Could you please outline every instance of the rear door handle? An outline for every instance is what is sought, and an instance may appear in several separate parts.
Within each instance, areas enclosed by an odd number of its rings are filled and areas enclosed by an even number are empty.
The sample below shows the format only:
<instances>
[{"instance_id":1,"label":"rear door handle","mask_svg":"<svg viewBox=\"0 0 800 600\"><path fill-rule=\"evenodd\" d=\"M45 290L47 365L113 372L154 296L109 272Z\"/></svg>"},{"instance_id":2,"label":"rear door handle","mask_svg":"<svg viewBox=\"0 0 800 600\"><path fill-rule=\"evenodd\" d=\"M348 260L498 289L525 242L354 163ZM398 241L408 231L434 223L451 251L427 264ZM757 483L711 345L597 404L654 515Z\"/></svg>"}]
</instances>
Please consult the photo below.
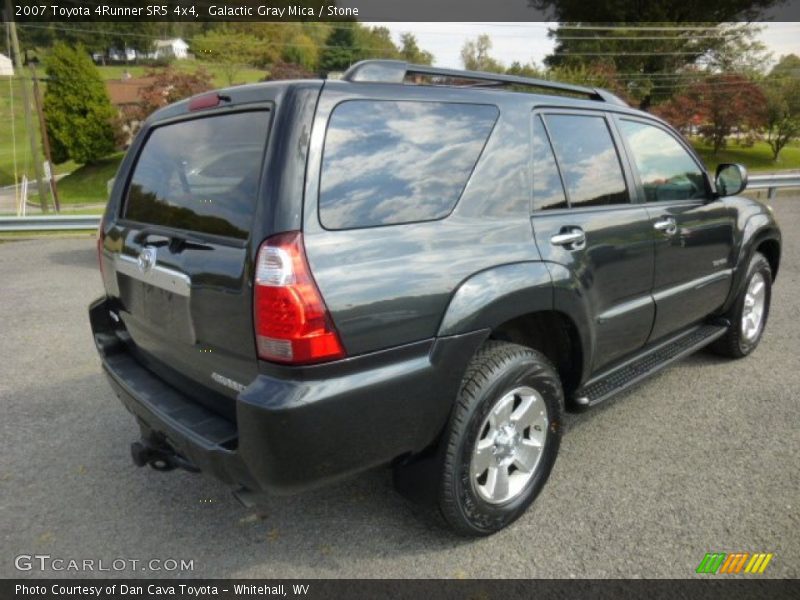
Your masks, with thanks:
<instances>
[{"instance_id":1,"label":"rear door handle","mask_svg":"<svg viewBox=\"0 0 800 600\"><path fill-rule=\"evenodd\" d=\"M677 227L676 220L671 217L666 217L659 220L654 223L654 228L668 235L674 235L677 231Z\"/></svg>"},{"instance_id":2,"label":"rear door handle","mask_svg":"<svg viewBox=\"0 0 800 600\"><path fill-rule=\"evenodd\" d=\"M561 233L555 235L550 238L551 244L559 246L569 247L574 250L582 249L585 246L586 238L584 231L576 226L562 231Z\"/></svg>"}]
</instances>

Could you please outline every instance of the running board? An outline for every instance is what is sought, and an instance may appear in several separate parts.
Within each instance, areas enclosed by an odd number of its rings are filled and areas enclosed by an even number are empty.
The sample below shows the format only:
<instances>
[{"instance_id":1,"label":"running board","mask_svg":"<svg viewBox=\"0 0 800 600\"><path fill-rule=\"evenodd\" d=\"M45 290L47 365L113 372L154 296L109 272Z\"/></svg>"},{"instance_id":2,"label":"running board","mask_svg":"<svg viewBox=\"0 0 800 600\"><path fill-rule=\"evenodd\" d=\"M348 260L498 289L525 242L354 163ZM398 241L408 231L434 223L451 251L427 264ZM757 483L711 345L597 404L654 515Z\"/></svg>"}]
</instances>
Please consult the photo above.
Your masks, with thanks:
<instances>
[{"instance_id":1,"label":"running board","mask_svg":"<svg viewBox=\"0 0 800 600\"><path fill-rule=\"evenodd\" d=\"M698 326L671 339L657 345L640 356L590 381L582 388L576 391L574 398L577 406L581 408L591 407L628 388L676 361L702 348L725 334L728 327L716 324L707 324Z\"/></svg>"}]
</instances>

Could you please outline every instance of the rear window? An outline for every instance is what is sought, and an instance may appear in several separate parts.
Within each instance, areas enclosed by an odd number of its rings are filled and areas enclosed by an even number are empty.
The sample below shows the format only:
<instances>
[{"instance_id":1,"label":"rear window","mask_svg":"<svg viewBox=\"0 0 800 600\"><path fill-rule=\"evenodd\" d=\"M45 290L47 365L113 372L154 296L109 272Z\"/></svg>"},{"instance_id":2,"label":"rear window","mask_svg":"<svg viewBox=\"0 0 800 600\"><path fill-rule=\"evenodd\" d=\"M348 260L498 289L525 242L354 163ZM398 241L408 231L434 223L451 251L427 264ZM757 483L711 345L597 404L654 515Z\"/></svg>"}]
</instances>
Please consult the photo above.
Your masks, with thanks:
<instances>
[{"instance_id":1,"label":"rear window","mask_svg":"<svg viewBox=\"0 0 800 600\"><path fill-rule=\"evenodd\" d=\"M322 225L330 229L345 229L433 220L445 217L451 212L461 194L497 119L499 109L490 105L425 102L368 101L356 100L338 104L330 119L325 143L320 183L319 211Z\"/></svg>"},{"instance_id":2,"label":"rear window","mask_svg":"<svg viewBox=\"0 0 800 600\"><path fill-rule=\"evenodd\" d=\"M129 186L124 217L139 222L243 239L248 236L255 206L265 145L269 126L269 113L264 111L227 114L184 121L158 127L151 132L138 158Z\"/></svg>"}]
</instances>

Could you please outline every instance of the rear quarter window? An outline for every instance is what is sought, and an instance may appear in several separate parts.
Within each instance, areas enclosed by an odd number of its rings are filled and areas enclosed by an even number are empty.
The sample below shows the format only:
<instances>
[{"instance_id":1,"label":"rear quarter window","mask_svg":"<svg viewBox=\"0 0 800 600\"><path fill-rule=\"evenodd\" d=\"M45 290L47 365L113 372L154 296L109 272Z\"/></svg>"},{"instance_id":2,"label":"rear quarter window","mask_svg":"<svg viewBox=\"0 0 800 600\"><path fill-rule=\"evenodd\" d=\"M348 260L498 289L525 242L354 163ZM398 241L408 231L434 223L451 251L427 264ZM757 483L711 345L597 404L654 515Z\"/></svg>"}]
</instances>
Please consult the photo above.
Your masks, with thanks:
<instances>
[{"instance_id":1,"label":"rear quarter window","mask_svg":"<svg viewBox=\"0 0 800 600\"><path fill-rule=\"evenodd\" d=\"M339 104L331 115L326 135L320 180L319 212L322 225L329 229L348 229L434 220L447 216L455 206L472 172L499 114L497 106L432 102L354 100Z\"/></svg>"},{"instance_id":2,"label":"rear quarter window","mask_svg":"<svg viewBox=\"0 0 800 600\"><path fill-rule=\"evenodd\" d=\"M264 150L269 129L269 113L265 111L251 111L198 118L156 127L149 135L139 155L130 180L123 216L128 219L144 223L242 239L248 236L255 208Z\"/></svg>"}]
</instances>

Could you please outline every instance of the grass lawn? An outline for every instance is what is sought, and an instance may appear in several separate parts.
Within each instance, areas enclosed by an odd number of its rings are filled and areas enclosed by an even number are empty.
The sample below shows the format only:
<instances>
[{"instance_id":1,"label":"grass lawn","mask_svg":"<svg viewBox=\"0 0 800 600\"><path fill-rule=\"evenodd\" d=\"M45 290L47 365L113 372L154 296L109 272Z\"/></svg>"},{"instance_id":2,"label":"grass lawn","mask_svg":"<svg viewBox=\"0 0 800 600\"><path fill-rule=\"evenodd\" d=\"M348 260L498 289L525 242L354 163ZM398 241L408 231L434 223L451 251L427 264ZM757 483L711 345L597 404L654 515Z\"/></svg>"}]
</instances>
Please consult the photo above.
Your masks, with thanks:
<instances>
[{"instance_id":1,"label":"grass lawn","mask_svg":"<svg viewBox=\"0 0 800 600\"><path fill-rule=\"evenodd\" d=\"M14 137L16 137L16 151L17 177L19 182L24 173L30 180L35 179L28 133L25 122L20 83L19 81L8 77L0 77L0 187L14 184ZM32 119L40 161L44 155L41 149L41 139L36 112L32 109ZM75 163L69 162L55 166L56 173L66 173L71 171L76 167ZM35 185L30 187L32 196L36 196Z\"/></svg>"},{"instance_id":2,"label":"grass lawn","mask_svg":"<svg viewBox=\"0 0 800 600\"><path fill-rule=\"evenodd\" d=\"M795 141L783 148L777 161L772 161L772 151L766 142L756 142L753 146L748 148L739 146L733 142L729 142L728 147L720 150L715 156L711 148L699 140L692 140L693 145L706 164L712 176L718 164L723 163L741 163L750 171L775 171L793 169L800 169L800 142Z\"/></svg>"},{"instance_id":3,"label":"grass lawn","mask_svg":"<svg viewBox=\"0 0 800 600\"><path fill-rule=\"evenodd\" d=\"M84 204L105 202L107 198L107 182L114 177L124 154L120 152L110 156L93 165L85 165L81 166L71 173L58 181L59 200L63 208L71 204Z\"/></svg>"}]
</instances>

